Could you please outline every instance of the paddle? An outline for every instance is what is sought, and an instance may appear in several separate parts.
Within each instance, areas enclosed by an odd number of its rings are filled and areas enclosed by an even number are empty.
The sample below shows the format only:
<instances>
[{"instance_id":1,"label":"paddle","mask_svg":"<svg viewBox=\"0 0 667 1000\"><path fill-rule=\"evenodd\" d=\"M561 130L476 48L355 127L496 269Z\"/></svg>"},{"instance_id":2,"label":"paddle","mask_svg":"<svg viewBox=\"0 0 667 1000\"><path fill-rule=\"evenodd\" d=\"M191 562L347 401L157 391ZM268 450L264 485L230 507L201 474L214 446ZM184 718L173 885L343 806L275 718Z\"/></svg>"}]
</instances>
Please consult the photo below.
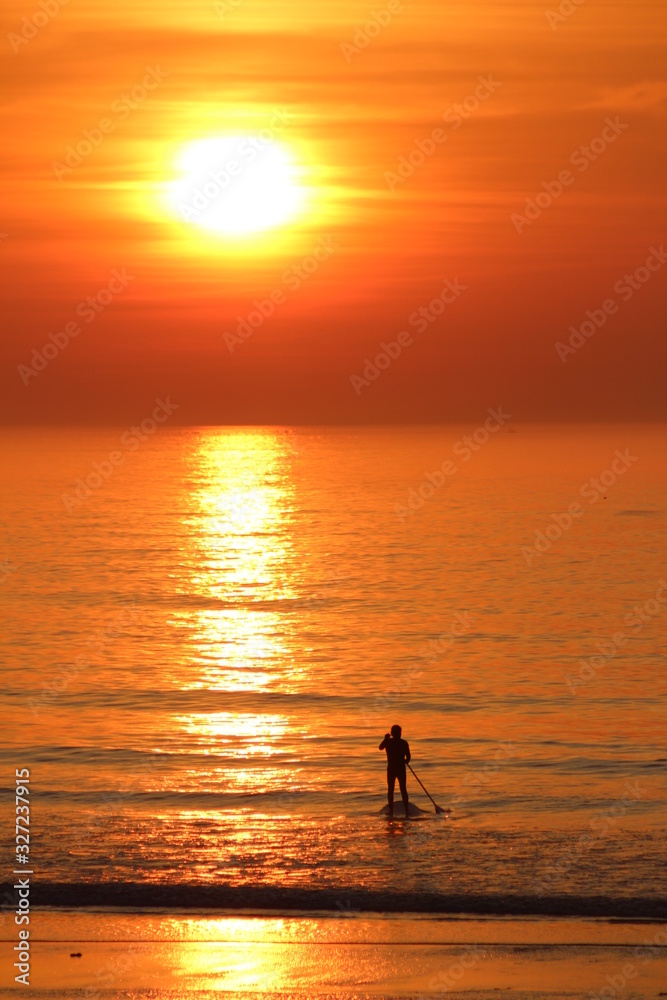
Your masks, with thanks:
<instances>
[{"instance_id":1,"label":"paddle","mask_svg":"<svg viewBox=\"0 0 667 1000\"><path fill-rule=\"evenodd\" d=\"M422 788L434 806L436 814L443 814L452 810L445 809L438 806L417 775L409 763L408 762L407 766Z\"/></svg>"}]
</instances>

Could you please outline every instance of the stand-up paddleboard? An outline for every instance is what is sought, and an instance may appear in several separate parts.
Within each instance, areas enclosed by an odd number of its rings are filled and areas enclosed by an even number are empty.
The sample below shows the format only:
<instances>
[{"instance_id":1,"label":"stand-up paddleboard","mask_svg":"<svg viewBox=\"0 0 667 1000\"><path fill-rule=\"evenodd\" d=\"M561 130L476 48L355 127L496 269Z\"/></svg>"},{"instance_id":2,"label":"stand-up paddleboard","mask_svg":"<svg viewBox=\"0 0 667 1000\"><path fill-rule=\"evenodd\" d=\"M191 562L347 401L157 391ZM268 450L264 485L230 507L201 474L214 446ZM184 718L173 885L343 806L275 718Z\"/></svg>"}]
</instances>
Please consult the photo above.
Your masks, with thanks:
<instances>
[{"instance_id":1,"label":"stand-up paddleboard","mask_svg":"<svg viewBox=\"0 0 667 1000\"><path fill-rule=\"evenodd\" d=\"M421 809L410 801L409 806L408 817L419 817L432 814ZM393 818L398 819L405 819L405 814L404 807L402 802L394 803ZM379 815L389 816L389 808L387 804L379 811Z\"/></svg>"}]
</instances>

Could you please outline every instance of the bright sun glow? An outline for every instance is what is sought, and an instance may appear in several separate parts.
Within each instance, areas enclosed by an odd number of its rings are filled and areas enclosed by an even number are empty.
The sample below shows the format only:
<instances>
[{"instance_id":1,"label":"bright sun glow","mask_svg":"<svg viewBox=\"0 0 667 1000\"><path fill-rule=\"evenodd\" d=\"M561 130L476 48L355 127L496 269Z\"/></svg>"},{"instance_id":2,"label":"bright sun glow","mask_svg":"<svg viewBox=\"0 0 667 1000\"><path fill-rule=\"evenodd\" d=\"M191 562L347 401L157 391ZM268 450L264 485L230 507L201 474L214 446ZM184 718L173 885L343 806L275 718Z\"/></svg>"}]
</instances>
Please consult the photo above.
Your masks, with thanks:
<instances>
[{"instance_id":1,"label":"bright sun glow","mask_svg":"<svg viewBox=\"0 0 667 1000\"><path fill-rule=\"evenodd\" d=\"M178 161L178 166L183 175L169 186L169 201L182 220L219 233L240 236L275 228L289 221L295 216L303 201L303 190L299 185L296 166L286 149L275 141L249 136L229 136L195 141L184 149Z\"/></svg>"}]
</instances>

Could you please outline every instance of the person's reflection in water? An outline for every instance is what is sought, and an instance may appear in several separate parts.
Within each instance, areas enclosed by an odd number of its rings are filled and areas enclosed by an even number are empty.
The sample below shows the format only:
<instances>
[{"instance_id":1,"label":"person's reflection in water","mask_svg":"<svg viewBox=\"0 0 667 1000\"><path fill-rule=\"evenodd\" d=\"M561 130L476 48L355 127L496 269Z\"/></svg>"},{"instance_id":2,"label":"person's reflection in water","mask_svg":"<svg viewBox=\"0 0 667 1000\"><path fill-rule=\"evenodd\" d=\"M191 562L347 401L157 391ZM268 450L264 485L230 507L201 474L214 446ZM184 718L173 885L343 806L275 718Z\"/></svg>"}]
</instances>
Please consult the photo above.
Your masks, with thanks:
<instances>
[{"instance_id":1,"label":"person's reflection in water","mask_svg":"<svg viewBox=\"0 0 667 1000\"><path fill-rule=\"evenodd\" d=\"M394 788L396 779L398 780L406 818L409 818L409 804L406 780L406 765L411 759L409 745L401 736L402 731L400 725L393 725L390 733L385 734L384 738L379 746L380 750L385 750L387 755L387 762L388 806L389 816L393 817Z\"/></svg>"}]
</instances>

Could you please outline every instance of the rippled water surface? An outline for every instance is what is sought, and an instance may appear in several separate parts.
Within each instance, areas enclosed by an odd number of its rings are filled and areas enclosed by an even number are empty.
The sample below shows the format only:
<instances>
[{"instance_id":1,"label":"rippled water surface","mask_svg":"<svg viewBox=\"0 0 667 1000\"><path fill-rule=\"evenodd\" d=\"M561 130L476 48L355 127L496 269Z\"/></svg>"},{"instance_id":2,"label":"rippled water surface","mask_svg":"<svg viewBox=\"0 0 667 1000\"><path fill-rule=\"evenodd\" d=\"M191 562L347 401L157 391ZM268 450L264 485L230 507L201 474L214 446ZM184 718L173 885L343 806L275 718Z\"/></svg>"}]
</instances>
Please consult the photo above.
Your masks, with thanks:
<instances>
[{"instance_id":1,"label":"rippled water surface","mask_svg":"<svg viewBox=\"0 0 667 1000\"><path fill-rule=\"evenodd\" d=\"M470 427L349 429L161 429L131 451L124 429L2 432L4 532L2 552L4 775L28 766L31 777L31 860L41 883L84 883L104 902L110 882L127 884L136 905L150 905L157 887L182 887L176 902L197 904L197 886L243 894L258 906L269 889L331 908L439 908L449 895L511 911L519 898L545 910L566 898L574 913L624 903L648 914L667 896L665 843L665 533L667 498L663 427L510 428L489 433ZM383 734L398 720L411 746L415 771L447 814L392 825L377 814L384 801ZM434 809L410 775L410 797L427 812ZM13 837L7 817L2 833L5 851Z\"/></svg>"}]
</instances>

